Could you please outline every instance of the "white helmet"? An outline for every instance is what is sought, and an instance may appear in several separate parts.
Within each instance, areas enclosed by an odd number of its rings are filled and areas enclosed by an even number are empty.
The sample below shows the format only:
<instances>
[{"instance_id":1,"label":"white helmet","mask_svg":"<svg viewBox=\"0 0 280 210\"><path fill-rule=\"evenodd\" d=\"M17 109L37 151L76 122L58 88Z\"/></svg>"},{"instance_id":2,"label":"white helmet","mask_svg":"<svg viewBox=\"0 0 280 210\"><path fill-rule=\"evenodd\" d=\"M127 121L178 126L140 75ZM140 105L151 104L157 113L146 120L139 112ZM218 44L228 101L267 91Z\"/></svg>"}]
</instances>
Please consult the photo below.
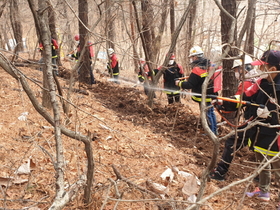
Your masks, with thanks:
<instances>
[{"instance_id":1,"label":"white helmet","mask_svg":"<svg viewBox=\"0 0 280 210\"><path fill-rule=\"evenodd\" d=\"M250 56L246 55L245 56L244 62L245 68L247 65L251 65L251 62L253 62L252 58ZM242 59L238 59L234 60L232 70L234 68L242 65ZM246 70L250 70L248 69L246 68Z\"/></svg>"},{"instance_id":2,"label":"white helmet","mask_svg":"<svg viewBox=\"0 0 280 210\"><path fill-rule=\"evenodd\" d=\"M108 50L108 54L110 55L114 53L114 49L110 48Z\"/></svg>"},{"instance_id":3,"label":"white helmet","mask_svg":"<svg viewBox=\"0 0 280 210\"><path fill-rule=\"evenodd\" d=\"M189 57L196 56L200 57L203 56L204 52L203 52L201 47L197 46L195 46L190 49L190 53Z\"/></svg>"},{"instance_id":4,"label":"white helmet","mask_svg":"<svg viewBox=\"0 0 280 210\"><path fill-rule=\"evenodd\" d=\"M245 55L244 64L250 64L254 61L252 59L249 55Z\"/></svg>"}]
</instances>

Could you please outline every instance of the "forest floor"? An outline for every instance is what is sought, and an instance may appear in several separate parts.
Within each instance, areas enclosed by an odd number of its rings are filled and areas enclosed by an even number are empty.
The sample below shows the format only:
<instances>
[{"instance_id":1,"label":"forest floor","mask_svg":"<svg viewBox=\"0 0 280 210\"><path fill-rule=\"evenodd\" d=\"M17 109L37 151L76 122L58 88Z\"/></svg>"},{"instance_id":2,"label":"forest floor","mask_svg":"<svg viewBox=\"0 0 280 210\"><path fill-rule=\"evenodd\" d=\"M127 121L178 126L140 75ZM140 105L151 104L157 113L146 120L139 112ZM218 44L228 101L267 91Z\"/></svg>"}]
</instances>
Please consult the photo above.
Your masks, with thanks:
<instances>
[{"instance_id":1,"label":"forest floor","mask_svg":"<svg viewBox=\"0 0 280 210\"><path fill-rule=\"evenodd\" d=\"M61 122L68 128L84 134L91 133L95 164L94 183L92 190L92 202L88 209L113 209L116 204L118 209L123 210L186 209L188 205L187 201L190 194L185 192L197 187L185 185L186 182L195 183L176 174L171 182L163 181L161 176L166 169L176 168L180 171L186 172L201 178L203 171L211 160L213 144L210 138L204 132L199 120L199 106L188 98L183 98L181 104L167 105L166 95L157 90L153 108L147 107L147 99L141 86L123 81L119 85L112 82L96 68L94 71L97 83L91 87L84 87L82 92L74 92L71 96L71 102L76 106L71 106L70 123L65 125L65 117L63 113ZM55 171L53 165L56 155L55 141L53 128L34 108L19 83L0 68L0 105L1 109L0 136L0 159L1 163L0 176L0 209L48 209L55 195ZM276 209L279 191L276 185L272 182L271 191L271 201L265 202L244 196L245 192L254 190L254 183L247 182L232 187L210 198L199 209L252 209ZM83 144L79 141L62 136L65 160L65 185L68 186L77 181L80 175L85 174L87 161ZM208 196L234 182L246 177L252 172L255 165L250 162L254 160L254 154L246 148L236 153L235 158L225 181L221 182L208 180L204 197ZM39 101L41 101L42 72L28 66L18 68L30 79L29 83ZM87 209L83 205L83 192L80 192L77 198L63 209ZM168 187L161 192L162 202L156 201L153 192L159 195L151 183L157 183ZM68 89L68 79L58 77L65 96ZM226 134L231 128L222 125L219 129L220 136ZM112 166L114 166L124 179L116 181L116 175ZM221 142L220 154L222 152L224 142ZM115 202L120 196L123 202ZM121 70L120 75L124 77L125 72ZM75 90L80 88L75 84ZM145 188L150 192L144 192Z\"/></svg>"}]
</instances>

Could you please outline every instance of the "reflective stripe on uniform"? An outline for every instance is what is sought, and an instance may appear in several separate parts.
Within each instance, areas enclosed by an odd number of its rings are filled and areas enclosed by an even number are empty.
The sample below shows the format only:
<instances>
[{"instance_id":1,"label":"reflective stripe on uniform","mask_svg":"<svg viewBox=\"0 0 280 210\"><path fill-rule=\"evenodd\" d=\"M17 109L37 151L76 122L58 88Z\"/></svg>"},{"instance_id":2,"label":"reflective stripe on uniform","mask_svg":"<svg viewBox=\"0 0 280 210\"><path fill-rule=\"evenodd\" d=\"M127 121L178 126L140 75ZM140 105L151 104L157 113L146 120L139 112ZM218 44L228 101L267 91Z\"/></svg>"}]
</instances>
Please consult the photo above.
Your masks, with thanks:
<instances>
[{"instance_id":1,"label":"reflective stripe on uniform","mask_svg":"<svg viewBox=\"0 0 280 210\"><path fill-rule=\"evenodd\" d=\"M113 75L119 75L119 73L113 73Z\"/></svg>"},{"instance_id":2,"label":"reflective stripe on uniform","mask_svg":"<svg viewBox=\"0 0 280 210\"><path fill-rule=\"evenodd\" d=\"M248 146L251 147L252 143L252 142L250 138L248 138Z\"/></svg>"},{"instance_id":3,"label":"reflective stripe on uniform","mask_svg":"<svg viewBox=\"0 0 280 210\"><path fill-rule=\"evenodd\" d=\"M181 92L179 91L172 92L168 91L163 91L164 93L169 94L179 94Z\"/></svg>"},{"instance_id":4,"label":"reflective stripe on uniform","mask_svg":"<svg viewBox=\"0 0 280 210\"><path fill-rule=\"evenodd\" d=\"M237 109L243 104L240 103L236 103L236 107ZM240 95L235 95L236 100L240 100Z\"/></svg>"},{"instance_id":5,"label":"reflective stripe on uniform","mask_svg":"<svg viewBox=\"0 0 280 210\"><path fill-rule=\"evenodd\" d=\"M200 97L192 96L192 99L198 102L201 102L202 100ZM211 102L212 99L210 98L206 98L205 101L207 102Z\"/></svg>"},{"instance_id":6,"label":"reflective stripe on uniform","mask_svg":"<svg viewBox=\"0 0 280 210\"><path fill-rule=\"evenodd\" d=\"M265 155L271 156L275 156L279 153L278 152L272 151L270 151L266 149L256 146L254 146L254 151L257 152L261 153Z\"/></svg>"},{"instance_id":7,"label":"reflective stripe on uniform","mask_svg":"<svg viewBox=\"0 0 280 210\"><path fill-rule=\"evenodd\" d=\"M204 72L206 73L202 73L200 76L201 78L206 77L208 76L208 72Z\"/></svg>"}]
</instances>

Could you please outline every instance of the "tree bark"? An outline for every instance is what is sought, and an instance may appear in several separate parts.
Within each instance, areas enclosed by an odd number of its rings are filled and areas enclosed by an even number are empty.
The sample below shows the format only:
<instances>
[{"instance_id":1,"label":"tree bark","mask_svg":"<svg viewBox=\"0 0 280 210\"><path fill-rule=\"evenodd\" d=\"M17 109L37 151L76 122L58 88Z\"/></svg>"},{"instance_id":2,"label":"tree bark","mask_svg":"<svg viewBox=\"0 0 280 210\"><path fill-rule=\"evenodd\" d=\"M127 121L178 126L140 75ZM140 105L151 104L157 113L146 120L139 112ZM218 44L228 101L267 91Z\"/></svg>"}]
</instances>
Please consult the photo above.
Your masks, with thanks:
<instances>
[{"instance_id":1,"label":"tree bark","mask_svg":"<svg viewBox=\"0 0 280 210\"><path fill-rule=\"evenodd\" d=\"M11 0L10 5L10 18L13 31L15 40L16 40L16 45L14 51L15 49L16 55L19 51L23 51L24 50L22 38L23 38L23 33L20 14L18 3L18 1L16 0Z\"/></svg>"},{"instance_id":2,"label":"tree bark","mask_svg":"<svg viewBox=\"0 0 280 210\"><path fill-rule=\"evenodd\" d=\"M226 56L227 57L231 56L235 56L239 53L235 50L232 50L230 47L236 43L236 23L235 25L236 19L235 20L236 14L236 0L222 0L221 2L222 6L228 13L221 11L221 29L222 45L227 43L231 46L228 46L223 47L223 52ZM232 70L233 60L228 60L224 59L223 62L223 70L224 68L223 77L223 88L222 95L225 96L229 96L234 95L235 91L236 91L237 81L235 78L234 73Z\"/></svg>"},{"instance_id":3,"label":"tree bark","mask_svg":"<svg viewBox=\"0 0 280 210\"><path fill-rule=\"evenodd\" d=\"M51 37L57 41L57 42L59 41L58 36L56 29L56 21L55 12L53 7L49 1L48 3L49 5L48 10L49 26L51 34ZM56 50L57 52L57 64L58 66L62 66L61 60L60 57L60 49L62 48L58 47L60 48Z\"/></svg>"},{"instance_id":4,"label":"tree bark","mask_svg":"<svg viewBox=\"0 0 280 210\"><path fill-rule=\"evenodd\" d=\"M112 7L114 3L114 2L110 0L106 0L105 3L106 16L106 28L105 33L106 31L106 36L108 37L107 42L106 44L107 48L111 48L115 49L115 36L116 38L115 26L114 19L115 21L115 16L114 16Z\"/></svg>"},{"instance_id":5,"label":"tree bark","mask_svg":"<svg viewBox=\"0 0 280 210\"><path fill-rule=\"evenodd\" d=\"M79 0L78 8L79 12L79 16L80 20L79 24L80 44L80 49L83 49L84 53L81 53L80 59L79 74L79 82L87 84L91 84L91 80L90 76L91 66L90 54L88 44L88 31L86 27L88 26L88 1L86 0Z\"/></svg>"}]
</instances>

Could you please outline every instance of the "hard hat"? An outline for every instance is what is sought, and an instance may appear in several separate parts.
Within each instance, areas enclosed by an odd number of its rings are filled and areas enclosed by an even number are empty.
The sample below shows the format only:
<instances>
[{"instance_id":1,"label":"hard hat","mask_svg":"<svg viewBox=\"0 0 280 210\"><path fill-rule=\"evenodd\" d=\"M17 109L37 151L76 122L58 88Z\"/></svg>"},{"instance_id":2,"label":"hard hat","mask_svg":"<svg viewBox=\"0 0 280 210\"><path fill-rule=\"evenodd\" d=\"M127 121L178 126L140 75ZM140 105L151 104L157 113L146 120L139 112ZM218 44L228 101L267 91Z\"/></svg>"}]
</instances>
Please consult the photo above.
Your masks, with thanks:
<instances>
[{"instance_id":1,"label":"hard hat","mask_svg":"<svg viewBox=\"0 0 280 210\"><path fill-rule=\"evenodd\" d=\"M245 55L244 63L245 67L246 65L250 65L253 61L251 57L247 55ZM242 65L242 59L238 59L234 60L232 70L234 68ZM247 67L246 70L248 70Z\"/></svg>"},{"instance_id":2,"label":"hard hat","mask_svg":"<svg viewBox=\"0 0 280 210\"><path fill-rule=\"evenodd\" d=\"M170 57L170 60L175 60L175 56L173 52Z\"/></svg>"},{"instance_id":3,"label":"hard hat","mask_svg":"<svg viewBox=\"0 0 280 210\"><path fill-rule=\"evenodd\" d=\"M250 64L254 61L252 59L249 55L245 55L244 64Z\"/></svg>"},{"instance_id":4,"label":"hard hat","mask_svg":"<svg viewBox=\"0 0 280 210\"><path fill-rule=\"evenodd\" d=\"M110 48L108 50L108 54L110 55L114 53L114 49Z\"/></svg>"},{"instance_id":5,"label":"hard hat","mask_svg":"<svg viewBox=\"0 0 280 210\"><path fill-rule=\"evenodd\" d=\"M145 63L145 59L143 58L138 59L140 60L140 63Z\"/></svg>"},{"instance_id":6,"label":"hard hat","mask_svg":"<svg viewBox=\"0 0 280 210\"><path fill-rule=\"evenodd\" d=\"M240 59L235 59L233 63L232 69L242 65L242 60Z\"/></svg>"},{"instance_id":7,"label":"hard hat","mask_svg":"<svg viewBox=\"0 0 280 210\"><path fill-rule=\"evenodd\" d=\"M74 39L77 41L81 40L80 39L80 38L79 34L78 34L74 36Z\"/></svg>"},{"instance_id":8,"label":"hard hat","mask_svg":"<svg viewBox=\"0 0 280 210\"><path fill-rule=\"evenodd\" d=\"M196 56L200 57L201 56L205 53L203 52L201 47L197 46L195 46L190 49L190 53L189 57Z\"/></svg>"}]
</instances>

